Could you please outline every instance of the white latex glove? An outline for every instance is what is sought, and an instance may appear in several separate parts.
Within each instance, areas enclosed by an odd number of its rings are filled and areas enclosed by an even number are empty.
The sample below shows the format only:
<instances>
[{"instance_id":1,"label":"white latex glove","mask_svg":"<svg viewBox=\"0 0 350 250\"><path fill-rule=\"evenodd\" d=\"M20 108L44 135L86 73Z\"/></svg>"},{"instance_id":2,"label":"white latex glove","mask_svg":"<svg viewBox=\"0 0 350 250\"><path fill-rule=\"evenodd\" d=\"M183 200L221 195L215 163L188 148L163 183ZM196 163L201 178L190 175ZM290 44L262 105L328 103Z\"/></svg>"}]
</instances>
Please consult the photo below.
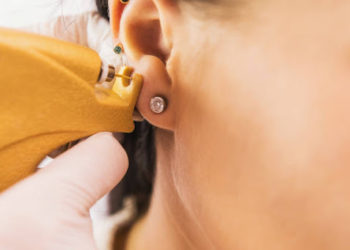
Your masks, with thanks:
<instances>
[{"instance_id":1,"label":"white latex glove","mask_svg":"<svg viewBox=\"0 0 350 250\"><path fill-rule=\"evenodd\" d=\"M97 249L93 238L91 220L89 214L90 207L99 199L111 190L121 179L127 170L128 162L126 154L121 146L110 133L100 133L89 138L58 157L45 168L15 185L0 195L0 249L11 250L33 249L38 250L71 250L76 249L93 250Z\"/></svg>"}]
</instances>

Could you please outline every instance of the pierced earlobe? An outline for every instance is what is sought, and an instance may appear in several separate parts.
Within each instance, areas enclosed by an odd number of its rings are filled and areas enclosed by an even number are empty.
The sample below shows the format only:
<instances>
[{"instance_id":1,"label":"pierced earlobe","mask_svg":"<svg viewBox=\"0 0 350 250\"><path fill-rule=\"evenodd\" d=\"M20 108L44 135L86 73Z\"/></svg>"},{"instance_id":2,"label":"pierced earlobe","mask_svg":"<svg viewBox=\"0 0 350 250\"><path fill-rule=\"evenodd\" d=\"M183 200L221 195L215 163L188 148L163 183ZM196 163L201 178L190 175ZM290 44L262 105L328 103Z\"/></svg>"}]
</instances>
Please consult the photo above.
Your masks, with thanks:
<instances>
[{"instance_id":1,"label":"pierced earlobe","mask_svg":"<svg viewBox=\"0 0 350 250\"><path fill-rule=\"evenodd\" d=\"M128 0L121 0L119 1L123 4L126 4L130 1Z\"/></svg>"}]
</instances>

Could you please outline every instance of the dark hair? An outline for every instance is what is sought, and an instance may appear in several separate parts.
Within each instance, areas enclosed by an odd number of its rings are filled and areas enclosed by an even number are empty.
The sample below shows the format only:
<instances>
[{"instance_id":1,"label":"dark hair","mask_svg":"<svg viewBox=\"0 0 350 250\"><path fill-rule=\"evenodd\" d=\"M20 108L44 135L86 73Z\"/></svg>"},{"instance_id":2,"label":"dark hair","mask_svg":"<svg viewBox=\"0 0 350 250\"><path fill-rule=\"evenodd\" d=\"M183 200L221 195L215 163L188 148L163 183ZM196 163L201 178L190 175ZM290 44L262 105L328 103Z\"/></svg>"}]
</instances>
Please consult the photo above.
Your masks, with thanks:
<instances>
[{"instance_id":1,"label":"dark hair","mask_svg":"<svg viewBox=\"0 0 350 250\"><path fill-rule=\"evenodd\" d=\"M125 134L123 143L122 144L126 151L129 159L129 169L126 175L119 185L111 192L110 201L111 213L114 213L122 208L124 199L132 196L136 200L137 215L141 216L148 208L153 187L153 183L155 167L155 155L154 132L154 128L146 121L135 123L135 130L129 134ZM96 4L99 12L103 17L109 20L108 11L108 0L96 0Z\"/></svg>"},{"instance_id":2,"label":"dark hair","mask_svg":"<svg viewBox=\"0 0 350 250\"><path fill-rule=\"evenodd\" d=\"M108 20L109 20L108 5L108 0L96 0L96 3L98 11L100 14L102 16Z\"/></svg>"}]
</instances>

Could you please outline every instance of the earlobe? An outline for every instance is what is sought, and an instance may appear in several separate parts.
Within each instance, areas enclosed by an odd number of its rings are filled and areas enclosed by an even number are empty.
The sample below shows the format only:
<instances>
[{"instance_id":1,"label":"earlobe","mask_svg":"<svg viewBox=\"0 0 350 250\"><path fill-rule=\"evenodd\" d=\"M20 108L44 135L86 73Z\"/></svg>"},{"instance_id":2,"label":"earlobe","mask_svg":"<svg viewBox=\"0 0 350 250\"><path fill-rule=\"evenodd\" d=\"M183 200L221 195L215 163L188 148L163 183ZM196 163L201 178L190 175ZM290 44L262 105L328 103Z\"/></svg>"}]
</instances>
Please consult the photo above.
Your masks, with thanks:
<instances>
[{"instance_id":1,"label":"earlobe","mask_svg":"<svg viewBox=\"0 0 350 250\"><path fill-rule=\"evenodd\" d=\"M144 118L157 127L169 130L174 130L175 126L175 108L171 97L172 83L164 64L159 58L152 56L144 56L137 64L136 71L144 76L144 81L137 105L137 108ZM159 110L163 107L154 107L154 105L162 105L159 98L163 99L164 103L163 110Z\"/></svg>"}]
</instances>

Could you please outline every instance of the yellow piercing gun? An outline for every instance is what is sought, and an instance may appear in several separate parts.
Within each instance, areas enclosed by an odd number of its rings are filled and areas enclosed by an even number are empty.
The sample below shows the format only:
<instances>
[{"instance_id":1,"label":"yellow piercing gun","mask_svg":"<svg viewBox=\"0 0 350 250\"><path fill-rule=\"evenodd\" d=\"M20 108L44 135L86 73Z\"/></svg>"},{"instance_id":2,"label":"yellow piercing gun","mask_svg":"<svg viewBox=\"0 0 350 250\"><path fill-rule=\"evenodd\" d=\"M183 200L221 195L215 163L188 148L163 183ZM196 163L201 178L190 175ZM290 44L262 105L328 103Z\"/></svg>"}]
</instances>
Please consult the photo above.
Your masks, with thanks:
<instances>
[{"instance_id":1,"label":"yellow piercing gun","mask_svg":"<svg viewBox=\"0 0 350 250\"><path fill-rule=\"evenodd\" d=\"M134 73L131 67L123 67L118 71L112 66L104 64L96 52L88 48L74 44L54 39L7 29L0 28L0 65L1 69L0 80L0 191L10 186L36 171L37 166L43 158L55 149L70 142L102 131L121 132L131 132L134 128L132 116L142 83L142 76ZM97 88L95 83L109 81L114 85L112 89Z\"/></svg>"}]
</instances>

